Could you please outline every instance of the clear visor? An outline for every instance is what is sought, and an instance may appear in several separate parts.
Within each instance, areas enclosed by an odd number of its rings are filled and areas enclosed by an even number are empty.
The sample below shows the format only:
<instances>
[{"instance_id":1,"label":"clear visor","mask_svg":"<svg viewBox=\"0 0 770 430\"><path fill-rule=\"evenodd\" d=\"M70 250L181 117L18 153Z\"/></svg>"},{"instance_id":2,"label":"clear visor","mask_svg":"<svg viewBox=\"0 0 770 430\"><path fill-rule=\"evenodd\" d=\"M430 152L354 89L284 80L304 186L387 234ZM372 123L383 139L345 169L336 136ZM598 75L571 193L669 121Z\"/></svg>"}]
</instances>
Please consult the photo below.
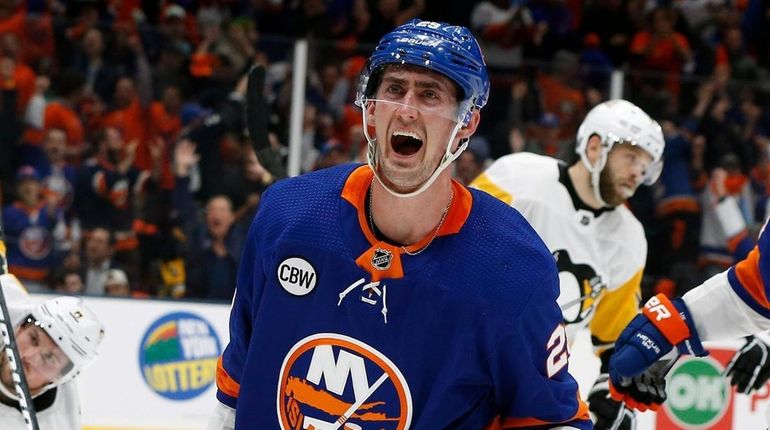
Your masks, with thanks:
<instances>
[{"instance_id":1,"label":"clear visor","mask_svg":"<svg viewBox=\"0 0 770 430\"><path fill-rule=\"evenodd\" d=\"M382 98L362 98L356 101L356 105L363 109L365 115L369 116L373 113L378 116L384 110L384 115L396 114L408 117L413 116L417 116L427 121L426 124L433 120L447 121L455 124L462 121L465 124L470 117L470 101L466 100L458 104L453 100L451 103L435 102L428 100L418 100L414 98L407 100L393 100Z\"/></svg>"},{"instance_id":2,"label":"clear visor","mask_svg":"<svg viewBox=\"0 0 770 430\"><path fill-rule=\"evenodd\" d=\"M48 333L40 322L31 317L27 317L23 325L28 330L34 331L29 335L32 337L35 348L32 352L28 352L24 359L26 360L30 370L33 370L49 381L55 381L64 376L73 366L72 362L66 354Z\"/></svg>"},{"instance_id":3,"label":"clear visor","mask_svg":"<svg viewBox=\"0 0 770 430\"><path fill-rule=\"evenodd\" d=\"M400 101L384 99L367 99L361 98L355 103L362 108L363 131L368 143L367 160L376 177L390 193L398 197L410 197L421 193L427 189L435 180L467 147L467 139L459 141L459 146L455 147L454 142L459 130L470 118L472 105L468 102L458 105L453 100L452 104L410 100ZM416 190L407 192L397 191L388 187L380 176L379 161L380 156L387 151L381 148L382 143L400 155L409 155L418 153L426 144L428 126L431 130L431 138L441 142L444 147L444 153L430 177L421 184ZM384 129L377 130L378 124ZM384 139L378 144L378 138Z\"/></svg>"},{"instance_id":4,"label":"clear visor","mask_svg":"<svg viewBox=\"0 0 770 430\"><path fill-rule=\"evenodd\" d=\"M625 160L629 167L640 167L643 172L641 183L648 186L654 184L662 173L663 162L662 158L656 161L653 154L647 149L647 145L642 144L633 139L625 138L621 138L610 133L607 137L609 149L617 145L628 145L641 148L652 158L651 162L646 160L644 157L632 156Z\"/></svg>"}]
</instances>

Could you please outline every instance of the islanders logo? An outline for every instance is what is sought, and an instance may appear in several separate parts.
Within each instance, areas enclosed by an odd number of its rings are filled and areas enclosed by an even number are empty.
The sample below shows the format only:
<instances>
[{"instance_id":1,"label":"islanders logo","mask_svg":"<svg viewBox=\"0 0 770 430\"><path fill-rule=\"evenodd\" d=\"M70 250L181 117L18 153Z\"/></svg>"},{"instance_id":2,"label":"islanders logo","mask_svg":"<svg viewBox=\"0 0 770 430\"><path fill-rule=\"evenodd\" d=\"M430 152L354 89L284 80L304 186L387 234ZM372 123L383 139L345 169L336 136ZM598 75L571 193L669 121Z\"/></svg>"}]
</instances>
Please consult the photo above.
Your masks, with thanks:
<instances>
[{"instance_id":1,"label":"islanders logo","mask_svg":"<svg viewBox=\"0 0 770 430\"><path fill-rule=\"evenodd\" d=\"M281 430L307 429L326 430L408 430L412 417L412 404L410 391L401 372L389 359L367 344L346 336L328 333L323 333L310 336L296 343L286 356L282 365L277 394L277 410Z\"/></svg>"},{"instance_id":2,"label":"islanders logo","mask_svg":"<svg viewBox=\"0 0 770 430\"><path fill-rule=\"evenodd\" d=\"M141 371L146 382L151 389L162 396L172 400L185 400L190 399L202 393L215 381L217 361L221 351L220 342L214 328L205 320L193 314L185 312L178 312L166 315L155 321L146 332L142 340L139 353Z\"/></svg>"}]
</instances>

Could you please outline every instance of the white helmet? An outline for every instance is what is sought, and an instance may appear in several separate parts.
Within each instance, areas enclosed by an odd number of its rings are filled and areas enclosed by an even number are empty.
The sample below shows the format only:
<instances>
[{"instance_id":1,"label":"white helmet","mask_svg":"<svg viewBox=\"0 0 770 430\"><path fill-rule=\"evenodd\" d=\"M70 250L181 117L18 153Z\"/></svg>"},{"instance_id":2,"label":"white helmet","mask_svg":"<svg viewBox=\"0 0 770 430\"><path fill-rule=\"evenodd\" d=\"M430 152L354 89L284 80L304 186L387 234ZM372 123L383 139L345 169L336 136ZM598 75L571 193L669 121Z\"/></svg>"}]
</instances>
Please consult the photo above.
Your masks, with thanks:
<instances>
[{"instance_id":1,"label":"white helmet","mask_svg":"<svg viewBox=\"0 0 770 430\"><path fill-rule=\"evenodd\" d=\"M36 320L36 324L44 330L62 350L72 362L72 367L65 372L62 377L48 385L46 389L54 387L75 378L85 366L89 364L98 354L98 350L104 335L104 327L91 310L87 308L81 299L76 297L57 297L44 302L32 310L31 317Z\"/></svg>"},{"instance_id":2,"label":"white helmet","mask_svg":"<svg viewBox=\"0 0 770 430\"><path fill-rule=\"evenodd\" d=\"M642 183L646 185L651 185L659 178L662 168L662 159L665 143L661 126L640 108L632 103L621 98L600 103L588 112L578 130L576 152L590 173L595 195L603 202L599 193L599 175L605 166L609 152L615 143L626 143L640 147L652 156L653 161L646 171ZM602 150L600 158L595 165L590 164L586 152L589 139L596 134L602 142Z\"/></svg>"}]
</instances>

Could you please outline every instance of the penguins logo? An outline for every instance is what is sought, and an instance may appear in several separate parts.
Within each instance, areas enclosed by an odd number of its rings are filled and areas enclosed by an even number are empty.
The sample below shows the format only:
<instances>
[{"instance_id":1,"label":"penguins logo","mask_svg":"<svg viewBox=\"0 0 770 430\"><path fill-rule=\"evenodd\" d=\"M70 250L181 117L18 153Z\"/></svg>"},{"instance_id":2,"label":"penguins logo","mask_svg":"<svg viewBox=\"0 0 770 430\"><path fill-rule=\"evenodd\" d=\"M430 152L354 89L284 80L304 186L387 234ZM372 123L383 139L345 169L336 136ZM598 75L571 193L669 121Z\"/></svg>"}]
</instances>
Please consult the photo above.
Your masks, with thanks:
<instances>
[{"instance_id":1,"label":"penguins logo","mask_svg":"<svg viewBox=\"0 0 770 430\"><path fill-rule=\"evenodd\" d=\"M559 271L560 295L557 301L562 311L564 321L567 325L581 322L592 313L595 303L605 288L601 278L592 267L586 264L577 264L572 261L568 251L562 249L553 252Z\"/></svg>"},{"instance_id":2,"label":"penguins logo","mask_svg":"<svg viewBox=\"0 0 770 430\"><path fill-rule=\"evenodd\" d=\"M277 411L281 430L313 429L318 430L404 430L409 428L412 415L412 404L410 391L401 372L389 359L373 348L353 338L333 333L322 333L307 337L296 343L286 356L282 365L277 394Z\"/></svg>"}]
</instances>

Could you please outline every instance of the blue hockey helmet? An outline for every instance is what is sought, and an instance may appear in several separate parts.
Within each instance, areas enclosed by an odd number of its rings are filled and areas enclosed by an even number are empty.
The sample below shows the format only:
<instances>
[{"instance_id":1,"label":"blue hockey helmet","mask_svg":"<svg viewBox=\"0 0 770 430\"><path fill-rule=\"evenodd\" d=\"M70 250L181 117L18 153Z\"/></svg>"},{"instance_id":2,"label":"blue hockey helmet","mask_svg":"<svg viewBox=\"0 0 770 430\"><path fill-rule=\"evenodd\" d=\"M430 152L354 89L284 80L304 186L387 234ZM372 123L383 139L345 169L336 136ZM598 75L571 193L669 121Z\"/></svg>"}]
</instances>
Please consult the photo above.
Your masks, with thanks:
<instances>
[{"instance_id":1,"label":"blue hockey helmet","mask_svg":"<svg viewBox=\"0 0 770 430\"><path fill-rule=\"evenodd\" d=\"M356 101L359 106L363 106L365 100L371 96L379 83L377 75L383 66L391 64L419 66L442 74L455 83L463 92L460 99L468 102L458 116L458 121L465 123L470 119L470 110L481 109L488 101L490 85L484 58L478 43L472 33L465 27L436 22L413 19L382 37L360 75Z\"/></svg>"}]
</instances>

